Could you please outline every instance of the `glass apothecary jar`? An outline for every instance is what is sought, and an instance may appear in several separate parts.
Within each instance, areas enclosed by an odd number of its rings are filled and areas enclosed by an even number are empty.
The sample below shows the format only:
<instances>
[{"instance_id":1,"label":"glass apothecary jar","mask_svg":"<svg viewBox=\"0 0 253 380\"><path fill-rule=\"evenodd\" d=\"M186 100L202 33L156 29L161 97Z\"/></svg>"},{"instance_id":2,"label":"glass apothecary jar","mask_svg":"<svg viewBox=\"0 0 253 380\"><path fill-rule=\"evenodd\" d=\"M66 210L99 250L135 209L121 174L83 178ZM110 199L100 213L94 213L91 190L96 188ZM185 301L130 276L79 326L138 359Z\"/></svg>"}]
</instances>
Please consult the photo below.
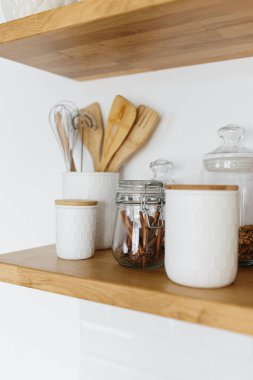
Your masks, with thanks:
<instances>
[{"instance_id":1,"label":"glass apothecary jar","mask_svg":"<svg viewBox=\"0 0 253 380\"><path fill-rule=\"evenodd\" d=\"M116 200L118 208L118 212L113 242L113 255L119 264L130 267L144 268L151 267L161 267L164 263L164 191L162 182L135 180L126 180L121 182L120 180Z\"/></svg>"},{"instance_id":2,"label":"glass apothecary jar","mask_svg":"<svg viewBox=\"0 0 253 380\"><path fill-rule=\"evenodd\" d=\"M240 266L253 265L253 152L245 147L242 143L242 139L245 133L244 129L235 125L229 125L218 129L218 136L222 139L222 143L218 148L204 156L203 163L202 179L205 184L219 184L238 185L240 194L240 220L238 253Z\"/></svg>"}]
</instances>

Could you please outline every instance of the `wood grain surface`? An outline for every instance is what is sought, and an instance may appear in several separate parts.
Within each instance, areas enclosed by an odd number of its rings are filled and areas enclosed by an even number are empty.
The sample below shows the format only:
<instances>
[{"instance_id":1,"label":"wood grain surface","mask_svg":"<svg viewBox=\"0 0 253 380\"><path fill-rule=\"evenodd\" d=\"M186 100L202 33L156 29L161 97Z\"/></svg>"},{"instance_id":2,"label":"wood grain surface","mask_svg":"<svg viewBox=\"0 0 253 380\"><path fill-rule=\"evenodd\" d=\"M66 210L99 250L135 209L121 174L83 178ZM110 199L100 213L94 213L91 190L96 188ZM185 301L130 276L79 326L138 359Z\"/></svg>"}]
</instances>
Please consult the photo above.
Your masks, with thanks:
<instances>
[{"instance_id":1,"label":"wood grain surface","mask_svg":"<svg viewBox=\"0 0 253 380\"><path fill-rule=\"evenodd\" d=\"M177 285L168 279L163 268L148 270L142 269L138 270L119 266L114 260L110 251L97 251L93 259L72 262L56 258L54 245L13 253L0 255L0 281L59 294L145 312L195 323L253 335L253 268L241 268L234 284L221 289L207 290L190 288Z\"/></svg>"},{"instance_id":2,"label":"wood grain surface","mask_svg":"<svg viewBox=\"0 0 253 380\"><path fill-rule=\"evenodd\" d=\"M202 63L252 56L253 52L253 8L251 0L183 0L86 0L77 3L10 22L0 25L0 56L70 78L81 80L156 70Z\"/></svg>"},{"instance_id":3,"label":"wood grain surface","mask_svg":"<svg viewBox=\"0 0 253 380\"><path fill-rule=\"evenodd\" d=\"M96 201L86 200L74 199L68 200L70 199L60 199L55 201L55 205L62 206L95 206L99 203Z\"/></svg>"},{"instance_id":4,"label":"wood grain surface","mask_svg":"<svg viewBox=\"0 0 253 380\"><path fill-rule=\"evenodd\" d=\"M170 185L166 185L165 188L167 190L203 190L222 191L238 191L239 187L236 185L201 185L203 184L198 185L194 185L178 184L168 184Z\"/></svg>"}]
</instances>

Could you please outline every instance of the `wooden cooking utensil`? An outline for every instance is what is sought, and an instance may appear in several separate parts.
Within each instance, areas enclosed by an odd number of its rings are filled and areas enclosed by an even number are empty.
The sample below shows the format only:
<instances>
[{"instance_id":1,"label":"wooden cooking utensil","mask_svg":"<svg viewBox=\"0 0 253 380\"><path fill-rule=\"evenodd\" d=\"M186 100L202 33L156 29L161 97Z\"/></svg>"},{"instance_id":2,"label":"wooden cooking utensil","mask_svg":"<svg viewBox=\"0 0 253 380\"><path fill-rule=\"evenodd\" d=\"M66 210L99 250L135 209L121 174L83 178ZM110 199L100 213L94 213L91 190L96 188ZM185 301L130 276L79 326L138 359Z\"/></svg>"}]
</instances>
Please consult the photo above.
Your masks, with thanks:
<instances>
[{"instance_id":1,"label":"wooden cooking utensil","mask_svg":"<svg viewBox=\"0 0 253 380\"><path fill-rule=\"evenodd\" d=\"M68 166L68 162L70 162L70 170L72 171L76 171L75 165L73 160L72 151L70 150L68 138L65 131L63 123L61 114L60 112L56 112L55 116L55 120L57 132L63 149L64 156L66 163L67 168Z\"/></svg>"},{"instance_id":2,"label":"wooden cooking utensil","mask_svg":"<svg viewBox=\"0 0 253 380\"><path fill-rule=\"evenodd\" d=\"M157 127L160 121L160 117L158 113L150 108L141 104L138 108L137 117L132 129L123 143L113 157L106 169L107 171L112 172L118 172L124 163L138 150L143 146L144 146L151 136L154 131Z\"/></svg>"},{"instance_id":3,"label":"wooden cooking utensil","mask_svg":"<svg viewBox=\"0 0 253 380\"><path fill-rule=\"evenodd\" d=\"M104 128L101 110L98 103L93 103L87 107L80 110L79 116L79 120L80 132L81 138L84 145L88 150L92 157L95 171L99 171L100 162L101 158L103 141L104 133Z\"/></svg>"},{"instance_id":4,"label":"wooden cooking utensil","mask_svg":"<svg viewBox=\"0 0 253 380\"><path fill-rule=\"evenodd\" d=\"M127 100L121 96L117 95L114 100L109 116L107 123L107 126L105 130L105 135L103 147L103 152L100 167L100 171L105 171L108 164L113 156L126 138L132 127L136 118L137 110L135 106Z\"/></svg>"}]
</instances>

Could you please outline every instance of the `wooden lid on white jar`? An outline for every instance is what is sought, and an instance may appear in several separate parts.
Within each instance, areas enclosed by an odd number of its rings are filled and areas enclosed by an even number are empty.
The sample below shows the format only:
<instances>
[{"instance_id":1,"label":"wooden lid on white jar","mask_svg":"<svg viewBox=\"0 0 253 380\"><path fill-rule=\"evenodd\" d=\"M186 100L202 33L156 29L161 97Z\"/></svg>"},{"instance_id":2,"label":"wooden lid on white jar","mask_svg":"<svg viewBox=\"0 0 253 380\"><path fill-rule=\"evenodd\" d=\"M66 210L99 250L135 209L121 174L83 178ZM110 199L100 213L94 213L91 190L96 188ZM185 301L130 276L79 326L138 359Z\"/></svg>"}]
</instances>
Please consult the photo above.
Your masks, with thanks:
<instances>
[{"instance_id":1,"label":"wooden lid on white jar","mask_svg":"<svg viewBox=\"0 0 253 380\"><path fill-rule=\"evenodd\" d=\"M87 200L69 199L59 199L61 200L56 200L55 203L56 205L67 206L95 206L99 203L96 201L91 200Z\"/></svg>"},{"instance_id":2,"label":"wooden lid on white jar","mask_svg":"<svg viewBox=\"0 0 253 380\"><path fill-rule=\"evenodd\" d=\"M238 186L234 185L183 185L169 184L171 185L166 185L165 188L167 190L209 190L232 191L238 191Z\"/></svg>"}]
</instances>

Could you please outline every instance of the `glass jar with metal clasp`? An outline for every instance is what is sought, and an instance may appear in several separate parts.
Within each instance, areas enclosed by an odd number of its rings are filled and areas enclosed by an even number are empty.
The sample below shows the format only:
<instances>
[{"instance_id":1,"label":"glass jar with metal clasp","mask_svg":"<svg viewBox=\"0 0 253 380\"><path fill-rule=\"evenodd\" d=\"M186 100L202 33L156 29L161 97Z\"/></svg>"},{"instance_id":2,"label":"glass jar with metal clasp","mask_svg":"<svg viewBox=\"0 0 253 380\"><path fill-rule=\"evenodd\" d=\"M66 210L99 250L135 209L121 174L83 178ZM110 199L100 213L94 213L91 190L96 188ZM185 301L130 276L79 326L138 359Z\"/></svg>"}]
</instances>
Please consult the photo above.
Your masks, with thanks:
<instances>
[{"instance_id":1,"label":"glass jar with metal clasp","mask_svg":"<svg viewBox=\"0 0 253 380\"><path fill-rule=\"evenodd\" d=\"M143 268L152 268L164 266L164 202L165 198L163 184L162 182L147 180L124 180L119 182L116 201L118 212L113 242L113 255L119 264L130 267Z\"/></svg>"}]
</instances>

